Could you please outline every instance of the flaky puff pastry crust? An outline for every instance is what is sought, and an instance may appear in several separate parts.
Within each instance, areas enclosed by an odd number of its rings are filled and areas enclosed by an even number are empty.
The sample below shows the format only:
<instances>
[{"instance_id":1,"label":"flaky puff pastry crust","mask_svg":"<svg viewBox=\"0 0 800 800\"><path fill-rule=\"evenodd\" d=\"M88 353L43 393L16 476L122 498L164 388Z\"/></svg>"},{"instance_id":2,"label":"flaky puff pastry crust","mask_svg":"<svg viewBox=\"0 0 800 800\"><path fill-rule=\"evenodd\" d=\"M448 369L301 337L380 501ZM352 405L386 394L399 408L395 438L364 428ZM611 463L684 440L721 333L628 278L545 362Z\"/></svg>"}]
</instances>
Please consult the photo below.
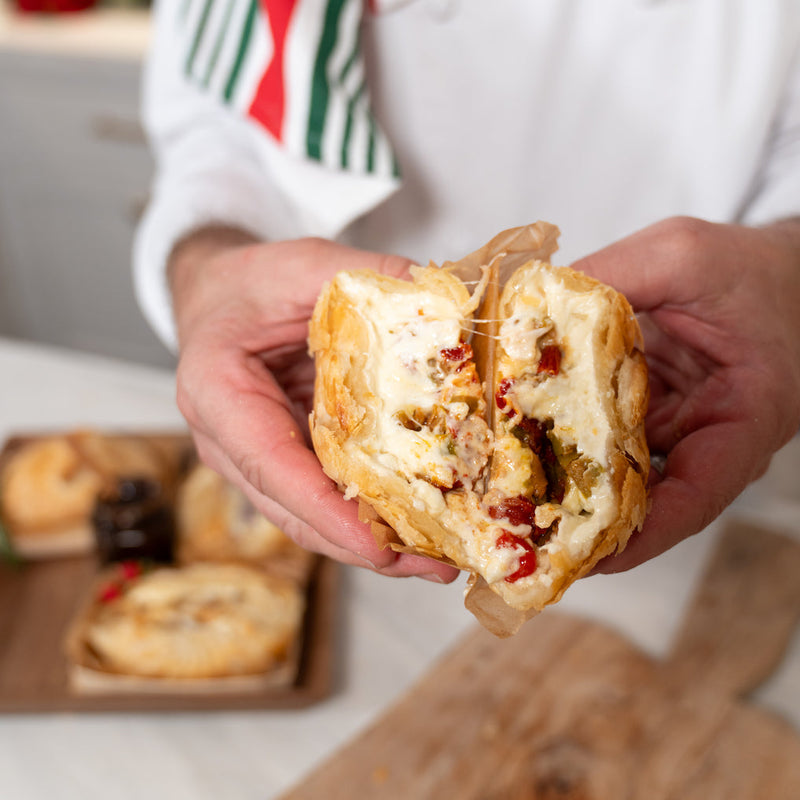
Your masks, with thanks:
<instances>
[{"instance_id":1,"label":"flaky puff pastry crust","mask_svg":"<svg viewBox=\"0 0 800 800\"><path fill-rule=\"evenodd\" d=\"M379 537L393 530L391 545L397 549L407 548L429 557L458 564L465 559L460 540L452 535L445 522L415 497L415 490L421 487L421 480L412 480L377 460L382 448L378 434L381 399L374 388L374 366L381 357L376 350L373 321L362 314L339 280L334 280L320 297L311 320L309 344L316 361L315 403L310 425L314 448L325 470L350 497L355 497L376 511L385 525L378 523L374 530ZM463 282L450 272L429 267L414 269L413 282L367 272L356 273L357 279L398 300L405 296L430 295L443 300L450 308L459 326L469 326L469 317L475 309L475 300ZM449 492L441 503L455 504L464 499L464 493Z\"/></svg>"},{"instance_id":2,"label":"flaky puff pastry crust","mask_svg":"<svg viewBox=\"0 0 800 800\"><path fill-rule=\"evenodd\" d=\"M111 489L120 478L146 478L167 488L176 480L186 446L182 438L100 433L89 428L63 433L22 438L4 451L0 479L0 516L11 534L14 546L21 555L32 558L71 554L90 550L93 544L90 517L100 492Z\"/></svg>"},{"instance_id":3,"label":"flaky puff pastry crust","mask_svg":"<svg viewBox=\"0 0 800 800\"><path fill-rule=\"evenodd\" d=\"M180 567L160 567L127 581L119 581L112 568L101 575L84 610L77 617L67 634L65 646L69 663L101 674L160 679L198 680L262 674L275 669L287 660L298 639L305 606L304 592L295 582L266 575L262 571L242 565L201 563ZM119 592L110 596L108 587L119 584Z\"/></svg>"},{"instance_id":4,"label":"flaky puff pastry crust","mask_svg":"<svg viewBox=\"0 0 800 800\"><path fill-rule=\"evenodd\" d=\"M484 248L461 261L415 270L412 283L377 275L337 276L320 297L312 319L309 340L317 369L314 409L310 419L313 444L325 470L348 496L360 499L362 518L371 522L376 539L398 550L418 553L451 563L471 573L466 605L484 625L498 635L511 635L525 619L558 600L573 581L589 572L601 558L623 548L645 517L649 457L644 432L648 382L639 328L629 303L617 291L571 269L553 267L546 261L554 249L558 230L543 223L502 233ZM478 325L473 341L486 398L471 411L487 422L487 434L466 447L469 457L483 459L478 476L435 489L422 461L415 473L413 457L398 459L396 449L403 443L390 426L400 402L387 400L387 386L402 392L381 369L396 341L383 336L381 326L399 327L396 310L408 293L434 294L449 301L464 339ZM514 441L509 433L514 427L494 405L500 381L511 376L526 416L545 416L558 449L582 456L583 473L592 475L560 503L538 500L537 524L551 529L535 544L536 572L510 581L523 551L496 545L505 530L524 537L526 531L488 513L501 488L512 492L519 475L530 469L509 445L504 452L505 479L494 462L497 443ZM542 331L534 334L528 353L509 342L504 321L515 314L525 316L527 302ZM537 376L537 364L546 341L557 342L564 364L557 376ZM448 406L448 427L474 434L478 427L454 419ZM443 463L460 447L457 434L439 450ZM398 373L413 360L405 350L395 362ZM370 298L385 292L391 298L382 310ZM455 343L440 336L437 346L450 353ZM556 395L536 400L540 383ZM415 440L407 451L419 453L420 442ZM427 338L411 325L417 341ZM410 403L421 402L418 390ZM441 315L443 305L431 303Z\"/></svg>"},{"instance_id":5,"label":"flaky puff pastry crust","mask_svg":"<svg viewBox=\"0 0 800 800\"><path fill-rule=\"evenodd\" d=\"M603 519L602 527L590 531L584 542L582 533L587 524L578 521L570 537L561 529L569 527L566 514L557 517L561 526L539 550L540 567L533 583L501 581L491 588L510 605L521 610L540 609L560 599L567 587L590 572L600 559L624 549L632 532L642 525L646 512L646 483L649 466L649 453L643 429L648 400L648 379L639 326L627 299L612 288L578 271L534 260L516 270L504 287L498 305L497 328L527 304L519 298L542 298L541 314L552 327L544 334L543 341L557 341L563 354L559 376L545 378L530 393L544 392L538 400L538 410L549 409L553 419L552 440L588 453L587 427L606 429L602 456L596 456L603 474L596 477L585 505L591 507L591 517ZM508 338L499 335L490 384L496 394L504 377L525 375L527 365L503 347ZM595 314L587 326L579 327L584 314ZM496 418L493 427L498 433L503 423ZM563 380L563 386L555 391L547 389ZM593 396L586 393L591 386L599 388ZM572 378L581 371L586 379L582 381ZM558 293L564 297L557 301L553 296ZM534 385L540 377L533 372ZM541 417L529 408L525 412Z\"/></svg>"},{"instance_id":6,"label":"flaky puff pastry crust","mask_svg":"<svg viewBox=\"0 0 800 800\"><path fill-rule=\"evenodd\" d=\"M177 560L182 564L201 562L256 564L269 574L291 578L303 583L308 581L315 557L297 545L277 526L254 508L242 491L203 463L197 463L190 470L177 491L175 506Z\"/></svg>"}]
</instances>

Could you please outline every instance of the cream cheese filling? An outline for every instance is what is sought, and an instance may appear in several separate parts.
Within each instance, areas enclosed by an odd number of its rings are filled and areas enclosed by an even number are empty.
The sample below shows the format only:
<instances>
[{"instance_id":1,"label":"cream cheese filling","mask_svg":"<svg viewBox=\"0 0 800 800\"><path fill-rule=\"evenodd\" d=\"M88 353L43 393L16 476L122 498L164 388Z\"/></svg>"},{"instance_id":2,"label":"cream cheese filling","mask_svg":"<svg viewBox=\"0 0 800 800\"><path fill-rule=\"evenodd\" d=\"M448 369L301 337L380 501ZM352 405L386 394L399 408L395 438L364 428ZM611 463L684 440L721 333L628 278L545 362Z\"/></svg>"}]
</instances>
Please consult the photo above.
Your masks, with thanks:
<instances>
[{"instance_id":1,"label":"cream cheese filling","mask_svg":"<svg viewBox=\"0 0 800 800\"><path fill-rule=\"evenodd\" d=\"M435 484L448 485L463 459L453 451L452 439L423 425L416 431L398 423L398 415L411 409L430 410L443 403L441 378L434 371L444 349L457 347L471 325L456 300L410 286L409 291L387 292L385 288L352 272L339 275L340 285L369 325L376 421L372 455L381 466L403 476L410 484L416 509L425 509L459 537L460 556L489 583L500 582L515 572L525 551L522 547L498 546L498 539L505 530L522 538L531 532L529 527L491 518L476 492L466 506L453 504ZM600 385L594 367L595 330L604 309L595 295L577 293L566 288L556 274L544 269L513 298L508 318L500 325L499 372L515 377L514 401L526 418L553 421L552 435L564 446L576 445L578 453L600 466L588 496L571 480L562 504L546 502L535 509L536 526L545 529L558 520L558 534L537 549L537 571L518 580L521 588L534 581L545 582L551 553L566 552L571 560L587 557L599 532L612 521L614 492L608 472L607 456L611 427L605 413L608 388ZM525 494L531 468L518 439L508 432L495 440L496 457L504 456L513 466L492 486L508 498ZM563 354L558 375L536 376L543 336L552 336ZM449 418L463 420L470 411L461 400L444 401Z\"/></svg>"},{"instance_id":2,"label":"cream cheese filling","mask_svg":"<svg viewBox=\"0 0 800 800\"><path fill-rule=\"evenodd\" d=\"M597 534L610 524L613 511L613 490L608 469L608 447L612 428L605 412L608 388L599 383L595 367L595 331L604 309L595 296L568 290L555 272L543 270L512 299L509 315L501 327L499 371L501 375L516 376L510 394L523 416L540 421L553 420L551 437L565 447L575 446L578 455L589 459L600 468L594 476L591 491L584 493L573 480L567 478L566 492L561 504L548 502L535 507L536 526L545 530L557 521L557 535L536 549L541 556L536 572L519 580L520 586L539 579L548 562L547 555L557 550L567 553L571 559L585 558L592 550ZM561 351L562 360L557 375L536 375L536 367L541 357L540 340L546 334L551 334ZM503 472L493 487L509 498L524 494L530 471L524 467ZM510 431L504 434L497 433L496 454L507 453L507 458L516 459L521 445ZM507 559L507 549L495 547L489 558ZM482 569L492 569L488 563Z\"/></svg>"},{"instance_id":3,"label":"cream cheese filling","mask_svg":"<svg viewBox=\"0 0 800 800\"><path fill-rule=\"evenodd\" d=\"M358 274L346 273L339 276L340 285L368 323L372 342L370 351L374 361L374 391L377 407L374 441L380 463L411 481L423 476L443 486L451 485L454 473L459 472L462 460L453 450L452 439L446 432L437 432L424 425L417 430L410 429L399 422L399 416L415 409L430 411L437 405L443 406L451 420L464 420L468 408L462 400L443 401L441 375L437 380L436 368L444 349L459 347L463 331L470 328L454 299L416 289L410 283L411 291L388 292L371 281L360 279Z\"/></svg>"}]
</instances>

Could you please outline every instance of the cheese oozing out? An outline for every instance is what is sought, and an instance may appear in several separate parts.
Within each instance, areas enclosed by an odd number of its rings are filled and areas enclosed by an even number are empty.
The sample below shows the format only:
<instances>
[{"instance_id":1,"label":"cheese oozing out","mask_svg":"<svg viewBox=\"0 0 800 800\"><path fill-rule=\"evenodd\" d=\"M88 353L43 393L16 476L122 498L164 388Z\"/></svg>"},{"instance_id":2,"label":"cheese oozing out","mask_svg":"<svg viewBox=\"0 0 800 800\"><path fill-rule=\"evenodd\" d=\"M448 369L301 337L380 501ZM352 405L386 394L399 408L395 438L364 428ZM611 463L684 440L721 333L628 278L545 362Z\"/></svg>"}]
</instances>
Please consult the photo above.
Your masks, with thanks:
<instances>
[{"instance_id":1,"label":"cheese oozing out","mask_svg":"<svg viewBox=\"0 0 800 800\"><path fill-rule=\"evenodd\" d=\"M434 515L459 538L458 551L466 566L481 574L488 583L506 580L525 586L535 580L547 585L550 556L560 550L573 559L587 556L597 535L610 523L612 487L608 472L609 422L604 412L608 387L601 386L594 369L594 331L603 309L596 296L568 290L556 272L544 269L520 285L508 307L508 315L500 325L497 367L498 381L507 376L512 382L507 396L515 414L497 413L494 435L488 428L481 384L470 361L468 370L454 368L443 355L463 346L472 325L455 299L409 285L394 292L354 273L343 273L336 279L368 326L374 363L371 370L376 408L376 428L370 443L374 460L410 482L416 506ZM521 417L547 424L547 436L559 459L579 460L585 480L577 481L561 463L566 490L562 498L535 497L534 525L491 515L490 506L499 498L530 497L537 457L513 430ZM537 371L545 341L557 343L562 361L554 375ZM520 564L534 548L536 568L520 576ZM493 465L487 488L482 481L493 450ZM542 529L558 533L536 541ZM461 502L453 503L448 492L455 488Z\"/></svg>"},{"instance_id":2,"label":"cheese oozing out","mask_svg":"<svg viewBox=\"0 0 800 800\"><path fill-rule=\"evenodd\" d=\"M497 383L507 379L497 415L495 455L499 468L493 471L489 495L510 498L529 495L540 458L526 447L525 437L520 435L520 422L538 425L545 438L546 455L562 481L558 497L536 498L535 525L538 531L551 531L557 535L541 536L536 573L519 579L523 585L548 569L548 557L557 551L565 552L571 560L588 556L598 534L611 522L613 489L608 469L608 451L611 428L606 411L609 387L601 385L595 367L596 332L604 308L595 295L567 289L557 271L543 269L527 280L511 298L508 315L501 325ZM544 348L558 346L561 361L555 373L538 370ZM516 468L502 469L503 459Z\"/></svg>"},{"instance_id":3,"label":"cheese oozing out","mask_svg":"<svg viewBox=\"0 0 800 800\"><path fill-rule=\"evenodd\" d=\"M412 482L429 484L436 491L417 485L420 501L432 509L442 509L441 490L461 486L471 489L482 473L488 458L489 432L485 420L481 385L471 361L471 350L464 340L471 328L456 300L433 292L398 286L398 291L390 292L354 272L339 276L340 285L369 327L374 364L373 387L377 408L374 442L375 456L380 463Z\"/></svg>"}]
</instances>

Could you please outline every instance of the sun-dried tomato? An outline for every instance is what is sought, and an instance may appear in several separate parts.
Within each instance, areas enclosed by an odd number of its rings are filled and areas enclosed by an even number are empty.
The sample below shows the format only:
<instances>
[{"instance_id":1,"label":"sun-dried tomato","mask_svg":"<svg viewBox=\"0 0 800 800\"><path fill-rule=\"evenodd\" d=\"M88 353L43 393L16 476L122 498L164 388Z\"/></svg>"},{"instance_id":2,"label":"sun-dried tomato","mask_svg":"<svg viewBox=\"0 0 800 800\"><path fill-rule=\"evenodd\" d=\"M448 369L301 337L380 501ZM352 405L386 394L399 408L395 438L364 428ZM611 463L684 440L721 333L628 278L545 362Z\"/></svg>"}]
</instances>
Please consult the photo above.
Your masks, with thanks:
<instances>
[{"instance_id":1,"label":"sun-dried tomato","mask_svg":"<svg viewBox=\"0 0 800 800\"><path fill-rule=\"evenodd\" d=\"M513 583L534 573L537 567L537 560L535 552L526 552L520 557L519 566L517 570L506 577L504 580L509 583Z\"/></svg>"},{"instance_id":2,"label":"sun-dried tomato","mask_svg":"<svg viewBox=\"0 0 800 800\"><path fill-rule=\"evenodd\" d=\"M552 428L552 423L549 424L530 417L522 417L513 429L512 433L535 453L543 463L556 458L547 434L548 430Z\"/></svg>"},{"instance_id":3,"label":"sun-dried tomato","mask_svg":"<svg viewBox=\"0 0 800 800\"><path fill-rule=\"evenodd\" d=\"M514 381L509 378L503 378L499 384L495 396L495 401L497 408L501 411L506 411L509 405L508 399L506 401L506 396L513 386Z\"/></svg>"},{"instance_id":4,"label":"sun-dried tomato","mask_svg":"<svg viewBox=\"0 0 800 800\"><path fill-rule=\"evenodd\" d=\"M560 348L556 345L547 345L542 348L540 360L537 369L537 374L548 374L554 376L559 374L562 355Z\"/></svg>"},{"instance_id":5,"label":"sun-dried tomato","mask_svg":"<svg viewBox=\"0 0 800 800\"><path fill-rule=\"evenodd\" d=\"M515 497L511 497L505 498L496 505L489 507L488 512L492 519L506 519L513 525L524 525L535 526L535 506L531 500L523 495Z\"/></svg>"},{"instance_id":6,"label":"sun-dried tomato","mask_svg":"<svg viewBox=\"0 0 800 800\"><path fill-rule=\"evenodd\" d=\"M445 348L440 351L441 356L445 361L462 362L467 361L473 357L473 351L470 344L465 342L463 342L454 347Z\"/></svg>"},{"instance_id":7,"label":"sun-dried tomato","mask_svg":"<svg viewBox=\"0 0 800 800\"><path fill-rule=\"evenodd\" d=\"M548 485L547 496L549 501L560 504L563 500L566 492L566 479L565 472L558 459L548 433L552 428L552 421L543 422L533 418L523 417L515 426L512 432L521 441L538 457L544 470Z\"/></svg>"},{"instance_id":8,"label":"sun-dried tomato","mask_svg":"<svg viewBox=\"0 0 800 800\"><path fill-rule=\"evenodd\" d=\"M535 513L536 507L532 500L521 495L515 497L505 498L497 504L488 508L488 513L491 518L496 520L505 519L512 525L527 525L531 527L531 532L530 536L534 543L538 545L546 541L550 532L550 528L540 528L535 521ZM516 537L518 544L527 545L527 540Z\"/></svg>"},{"instance_id":9,"label":"sun-dried tomato","mask_svg":"<svg viewBox=\"0 0 800 800\"><path fill-rule=\"evenodd\" d=\"M508 531L504 530L498 537L496 541L496 546L499 548L509 548L521 547L528 551L532 551L533 548L531 543L527 539L515 535Z\"/></svg>"},{"instance_id":10,"label":"sun-dried tomato","mask_svg":"<svg viewBox=\"0 0 800 800\"><path fill-rule=\"evenodd\" d=\"M504 578L506 582L512 583L535 572L537 565L537 559L533 544L526 538L515 535L508 531L504 530L495 541L498 548L522 548L525 552L521 554L517 569L512 573ZM490 515L493 515L490 508Z\"/></svg>"}]
</instances>

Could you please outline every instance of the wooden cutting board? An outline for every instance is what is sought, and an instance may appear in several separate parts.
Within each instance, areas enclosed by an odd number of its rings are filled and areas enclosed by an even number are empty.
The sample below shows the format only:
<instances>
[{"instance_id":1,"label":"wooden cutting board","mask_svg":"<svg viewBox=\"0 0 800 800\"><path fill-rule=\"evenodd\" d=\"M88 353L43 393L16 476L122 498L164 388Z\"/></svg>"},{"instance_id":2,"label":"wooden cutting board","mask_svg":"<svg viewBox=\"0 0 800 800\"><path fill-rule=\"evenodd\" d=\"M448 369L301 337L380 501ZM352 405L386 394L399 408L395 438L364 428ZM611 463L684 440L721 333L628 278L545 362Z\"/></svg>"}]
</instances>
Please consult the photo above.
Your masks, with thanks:
<instances>
[{"instance_id":1,"label":"wooden cutting board","mask_svg":"<svg viewBox=\"0 0 800 800\"><path fill-rule=\"evenodd\" d=\"M798 800L800 796L800 735L781 718L748 704L743 697L767 678L778 664L800 616L800 543L766 531L740 525L728 527L692 602L668 658L658 662L636 648L630 641L598 624L550 610L526 624L515 638L500 641L481 629L467 635L416 687L367 731L284 796L284 800L352 798L422 800Z\"/></svg>"}]
</instances>

